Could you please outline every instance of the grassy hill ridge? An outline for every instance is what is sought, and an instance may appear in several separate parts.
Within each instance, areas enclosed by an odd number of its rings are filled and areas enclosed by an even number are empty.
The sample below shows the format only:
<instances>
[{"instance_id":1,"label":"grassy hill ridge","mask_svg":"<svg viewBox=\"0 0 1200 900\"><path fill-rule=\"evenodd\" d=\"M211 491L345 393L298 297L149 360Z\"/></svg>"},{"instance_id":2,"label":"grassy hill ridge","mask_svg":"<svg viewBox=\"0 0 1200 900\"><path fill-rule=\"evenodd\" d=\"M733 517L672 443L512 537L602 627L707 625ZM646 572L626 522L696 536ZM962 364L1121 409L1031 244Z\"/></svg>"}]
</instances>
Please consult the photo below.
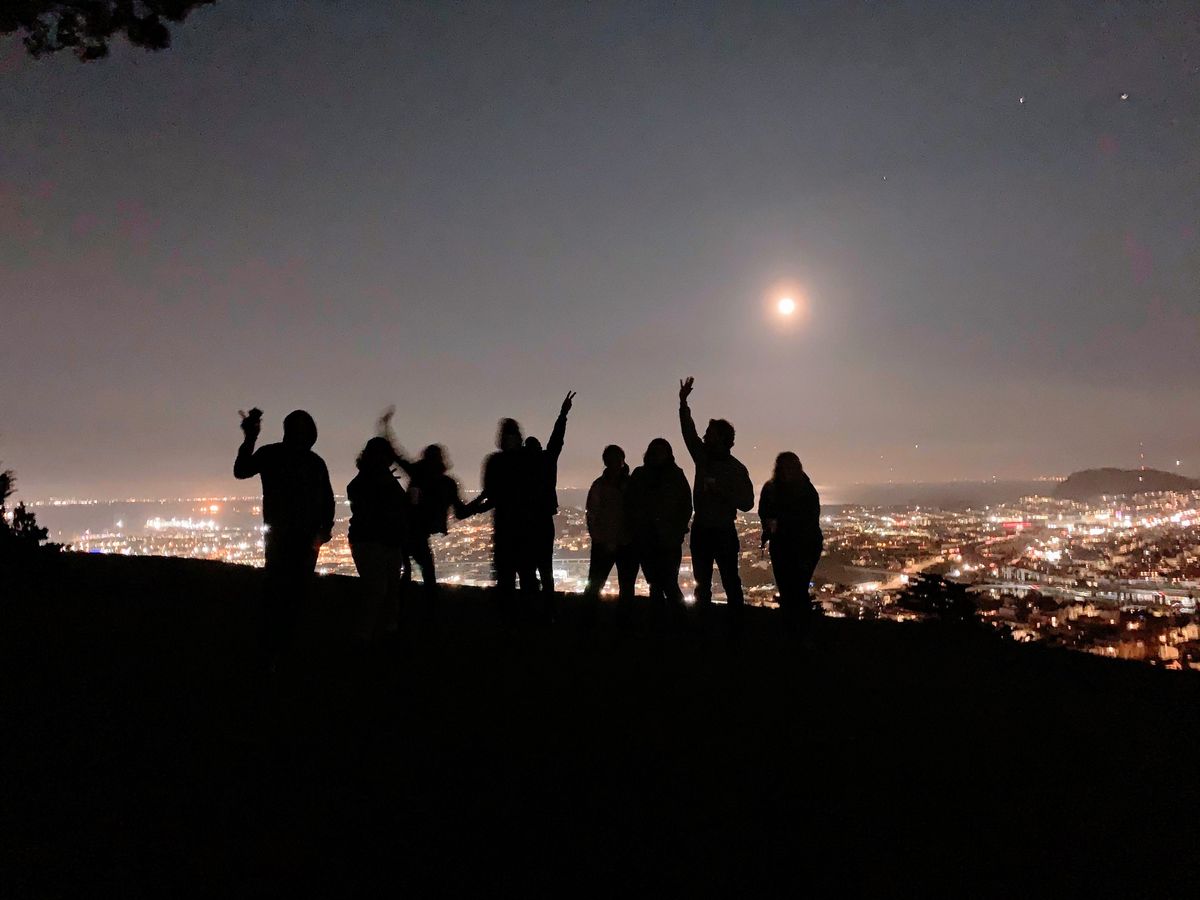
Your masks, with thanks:
<instances>
[{"instance_id":1,"label":"grassy hill ridge","mask_svg":"<svg viewBox=\"0 0 1200 900\"><path fill-rule=\"evenodd\" d=\"M708 892L910 893L940 887L980 894L1036 889L1189 892L1197 829L1200 678L945 631L935 627L821 620L808 650L780 635L773 611L753 610L743 643L727 647L718 622L667 637L614 642L605 617L597 645L579 643L570 597L563 623L551 630L510 631L498 621L487 590L448 590L436 632L417 633L411 621L397 646L373 659L347 651L344 639L354 600L354 579L320 578L292 665L265 691L244 666L260 572L211 562L69 556L38 571L12 574L0 611L0 700L5 726L4 870L19 894L45 896L61 892L147 896L183 891L254 893L322 887L344 894L378 889L529 891L629 890L654 885Z\"/></svg>"}]
</instances>

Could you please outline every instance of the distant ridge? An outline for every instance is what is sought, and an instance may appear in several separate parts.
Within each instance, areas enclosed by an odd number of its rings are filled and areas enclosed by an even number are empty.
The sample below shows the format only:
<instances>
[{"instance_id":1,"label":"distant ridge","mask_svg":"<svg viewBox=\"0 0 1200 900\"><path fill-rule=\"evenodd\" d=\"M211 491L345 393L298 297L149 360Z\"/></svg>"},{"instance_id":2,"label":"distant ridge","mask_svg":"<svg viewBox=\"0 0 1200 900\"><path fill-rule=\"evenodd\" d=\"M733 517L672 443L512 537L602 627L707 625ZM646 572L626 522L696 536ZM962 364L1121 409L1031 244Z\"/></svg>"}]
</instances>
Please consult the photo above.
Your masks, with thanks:
<instances>
[{"instance_id":1,"label":"distant ridge","mask_svg":"<svg viewBox=\"0 0 1200 900\"><path fill-rule=\"evenodd\" d=\"M1082 501L1091 500L1104 495L1131 495L1139 493L1172 491L1183 492L1200 489L1200 481L1160 470L1150 469L1134 469L1101 468L1076 471L1057 486L1054 493L1057 498Z\"/></svg>"}]
</instances>

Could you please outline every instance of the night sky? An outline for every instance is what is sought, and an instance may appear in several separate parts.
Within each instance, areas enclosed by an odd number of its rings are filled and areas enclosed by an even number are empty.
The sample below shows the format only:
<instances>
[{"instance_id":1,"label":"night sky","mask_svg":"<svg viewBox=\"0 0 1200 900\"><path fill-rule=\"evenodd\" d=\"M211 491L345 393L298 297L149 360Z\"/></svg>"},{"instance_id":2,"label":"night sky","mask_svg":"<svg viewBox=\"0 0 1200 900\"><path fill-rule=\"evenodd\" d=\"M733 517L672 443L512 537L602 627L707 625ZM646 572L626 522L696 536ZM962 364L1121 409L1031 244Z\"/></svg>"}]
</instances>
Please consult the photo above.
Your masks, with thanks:
<instances>
[{"instance_id":1,"label":"night sky","mask_svg":"<svg viewBox=\"0 0 1200 900\"><path fill-rule=\"evenodd\" d=\"M797 450L817 483L1039 476L1094 465L1137 465L1140 441L1149 464L1200 475L1200 309L1200 12L1195 4L1002 3L456 4L219 0L176 29L172 49L152 54L116 43L111 59L83 65L68 54L31 61L12 39L0 47L0 298L0 460L17 470L22 496L177 496L248 491L231 477L240 407L265 409L264 441L279 438L281 417L296 406L311 410L338 490L383 407L396 403L399 438L408 450L443 441L466 488L474 488L500 416L513 416L544 440L566 390L577 389L559 485L584 485L599 471L602 446L617 441L636 462L651 437L665 435L684 456L676 415L678 378L696 375L695 416L728 416L738 429L737 452L760 483L779 449ZM800 315L783 321L770 305L786 292L801 302Z\"/></svg>"}]
</instances>

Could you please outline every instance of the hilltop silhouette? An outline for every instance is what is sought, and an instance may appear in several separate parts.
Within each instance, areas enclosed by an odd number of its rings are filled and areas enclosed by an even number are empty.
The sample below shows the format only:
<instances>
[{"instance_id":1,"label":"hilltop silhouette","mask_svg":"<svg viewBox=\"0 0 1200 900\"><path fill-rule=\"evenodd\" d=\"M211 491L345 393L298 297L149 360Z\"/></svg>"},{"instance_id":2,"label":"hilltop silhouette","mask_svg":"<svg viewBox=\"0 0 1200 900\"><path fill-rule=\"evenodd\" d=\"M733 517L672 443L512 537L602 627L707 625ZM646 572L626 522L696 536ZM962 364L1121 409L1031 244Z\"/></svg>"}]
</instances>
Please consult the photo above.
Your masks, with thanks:
<instances>
[{"instance_id":1,"label":"hilltop silhouette","mask_svg":"<svg viewBox=\"0 0 1200 900\"><path fill-rule=\"evenodd\" d=\"M1200 481L1164 471L1152 469L1134 469L1101 468L1076 471L1055 488L1054 496L1059 499L1084 501L1093 500L1103 496L1133 495L1140 493L1172 491L1183 492L1200 489Z\"/></svg>"},{"instance_id":2,"label":"hilltop silhouette","mask_svg":"<svg viewBox=\"0 0 1200 900\"><path fill-rule=\"evenodd\" d=\"M300 619L295 655L267 692L255 691L253 613L263 571L202 561L65 554L18 575L0 607L0 707L5 711L3 865L7 896L358 893L404 890L505 894L652 891L787 895L1087 893L1190 896L1200 781L1193 759L1200 742L1200 678L929 626L816 619L807 651L785 636L774 611L747 608L742 642L731 647L719 626L655 637L646 603L636 604L638 639L580 646L571 627L514 632L506 627L489 590L445 588L436 632L415 630L420 604L406 611L394 651L373 656L345 652L358 612L353 578L321 577ZM564 618L578 614L579 599L566 598Z\"/></svg>"}]
</instances>

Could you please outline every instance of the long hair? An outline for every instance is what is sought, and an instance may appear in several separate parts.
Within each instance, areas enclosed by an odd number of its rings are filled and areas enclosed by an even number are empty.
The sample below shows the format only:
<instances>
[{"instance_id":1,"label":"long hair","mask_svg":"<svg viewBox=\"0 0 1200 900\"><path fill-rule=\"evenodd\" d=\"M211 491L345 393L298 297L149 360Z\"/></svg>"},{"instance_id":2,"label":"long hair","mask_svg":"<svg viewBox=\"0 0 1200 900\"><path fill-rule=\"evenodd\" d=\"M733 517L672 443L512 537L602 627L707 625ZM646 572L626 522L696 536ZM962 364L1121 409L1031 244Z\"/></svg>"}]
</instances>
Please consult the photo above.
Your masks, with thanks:
<instances>
[{"instance_id":1,"label":"long hair","mask_svg":"<svg viewBox=\"0 0 1200 900\"><path fill-rule=\"evenodd\" d=\"M775 482L783 484L795 484L802 481L805 477L803 467L797 454L790 451L785 451L777 454L772 478Z\"/></svg>"},{"instance_id":2,"label":"long hair","mask_svg":"<svg viewBox=\"0 0 1200 900\"><path fill-rule=\"evenodd\" d=\"M672 446L667 439L659 437L650 441L643 456L643 464L648 466L661 465L670 465L675 463ZM661 462L655 463L652 459L657 455L662 457Z\"/></svg>"},{"instance_id":3,"label":"long hair","mask_svg":"<svg viewBox=\"0 0 1200 900\"><path fill-rule=\"evenodd\" d=\"M502 449L505 436L515 436L517 444L521 444L523 440L521 428L517 420L510 418L502 418L499 423L496 441L497 447Z\"/></svg>"},{"instance_id":4,"label":"long hair","mask_svg":"<svg viewBox=\"0 0 1200 900\"><path fill-rule=\"evenodd\" d=\"M395 454L391 443L386 437L378 436L368 440L356 460L356 467L360 471L376 468L387 469L395 458Z\"/></svg>"}]
</instances>

